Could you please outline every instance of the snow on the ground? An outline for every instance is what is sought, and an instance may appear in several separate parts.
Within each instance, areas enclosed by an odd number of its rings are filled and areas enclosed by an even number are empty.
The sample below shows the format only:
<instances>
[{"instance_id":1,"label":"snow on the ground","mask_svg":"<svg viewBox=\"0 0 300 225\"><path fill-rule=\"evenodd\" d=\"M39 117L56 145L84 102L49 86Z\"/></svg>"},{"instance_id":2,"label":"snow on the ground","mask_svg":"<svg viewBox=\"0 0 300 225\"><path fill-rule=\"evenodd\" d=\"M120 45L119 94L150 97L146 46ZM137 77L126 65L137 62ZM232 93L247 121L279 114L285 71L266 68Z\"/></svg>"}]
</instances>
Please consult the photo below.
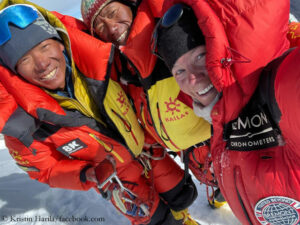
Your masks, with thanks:
<instances>
[{"instance_id":1,"label":"snow on the ground","mask_svg":"<svg viewBox=\"0 0 300 225\"><path fill-rule=\"evenodd\" d=\"M130 225L129 221L113 208L111 204L105 200L93 190L87 191L76 191L53 188L49 188L48 185L40 183L29 178L26 173L17 167L14 161L8 153L2 138L0 136L0 225L83 225L94 224L113 225ZM203 225L239 225L239 223L232 213L228 205L219 209L214 210L209 207L207 203L205 185L197 185L199 194L198 198L190 209L190 214ZM85 219L92 220L98 220L98 222L86 222Z\"/></svg>"},{"instance_id":2,"label":"snow on the ground","mask_svg":"<svg viewBox=\"0 0 300 225\"><path fill-rule=\"evenodd\" d=\"M289 19L290 21L291 22L298 22L298 20L295 15L294 16L291 12L290 15Z\"/></svg>"}]
</instances>

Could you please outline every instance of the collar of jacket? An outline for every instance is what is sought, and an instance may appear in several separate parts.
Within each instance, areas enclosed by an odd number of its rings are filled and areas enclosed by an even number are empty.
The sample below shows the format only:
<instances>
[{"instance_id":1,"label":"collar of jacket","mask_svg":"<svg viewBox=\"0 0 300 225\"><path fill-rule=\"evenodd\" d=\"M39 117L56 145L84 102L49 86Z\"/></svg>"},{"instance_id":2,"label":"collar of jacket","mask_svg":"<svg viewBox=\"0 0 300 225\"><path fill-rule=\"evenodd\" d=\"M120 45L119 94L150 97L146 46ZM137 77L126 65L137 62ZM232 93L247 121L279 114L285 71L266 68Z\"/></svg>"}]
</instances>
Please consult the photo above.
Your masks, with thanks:
<instances>
[{"instance_id":1,"label":"collar of jacket","mask_svg":"<svg viewBox=\"0 0 300 225\"><path fill-rule=\"evenodd\" d=\"M73 99L75 99L74 91L74 87L72 79L72 69L70 63L70 61L68 57L64 51L64 54L66 62L66 72L65 83L66 85L65 90L61 91L60 90L56 91L57 94L61 96L69 97Z\"/></svg>"},{"instance_id":2,"label":"collar of jacket","mask_svg":"<svg viewBox=\"0 0 300 225\"><path fill-rule=\"evenodd\" d=\"M156 57L151 52L151 38L152 34L155 24L155 19L152 14L151 10L148 4L148 1L142 1L138 7L136 15L133 21L127 41L125 46L121 46L120 49L124 54L134 65L139 72L141 77L144 78L148 77L152 72L156 63Z\"/></svg>"}]
</instances>

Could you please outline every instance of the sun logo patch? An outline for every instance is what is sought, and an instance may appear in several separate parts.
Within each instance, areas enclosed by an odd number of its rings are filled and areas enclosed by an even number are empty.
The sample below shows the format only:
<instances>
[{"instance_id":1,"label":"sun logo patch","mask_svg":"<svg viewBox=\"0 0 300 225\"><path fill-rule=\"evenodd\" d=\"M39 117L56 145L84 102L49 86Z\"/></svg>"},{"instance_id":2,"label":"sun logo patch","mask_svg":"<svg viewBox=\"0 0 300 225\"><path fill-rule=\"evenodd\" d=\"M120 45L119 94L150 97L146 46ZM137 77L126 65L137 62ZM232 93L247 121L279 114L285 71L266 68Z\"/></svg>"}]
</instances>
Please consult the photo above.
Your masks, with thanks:
<instances>
[{"instance_id":1,"label":"sun logo patch","mask_svg":"<svg viewBox=\"0 0 300 225\"><path fill-rule=\"evenodd\" d=\"M188 111L183 111L182 113L182 108L180 103L177 98L174 98L174 100L172 100L172 97L169 97L169 101L165 101L165 106L166 108L164 118L165 122L173 122L178 121L184 118L189 115Z\"/></svg>"},{"instance_id":2,"label":"sun logo patch","mask_svg":"<svg viewBox=\"0 0 300 225\"><path fill-rule=\"evenodd\" d=\"M178 112L179 112L181 111L177 108L180 107L180 104L175 102L177 101L176 97L173 102L172 97L170 97L169 100L169 102L166 102L165 100L165 102L167 109L166 113L171 112L172 112L172 115L174 115L175 111Z\"/></svg>"},{"instance_id":3,"label":"sun logo patch","mask_svg":"<svg viewBox=\"0 0 300 225\"><path fill-rule=\"evenodd\" d=\"M115 100L120 103L120 109L122 109L122 113L124 116L128 113L130 105L129 104L127 101L127 97L126 99L125 94L123 91L120 91L118 94L118 98Z\"/></svg>"}]
</instances>

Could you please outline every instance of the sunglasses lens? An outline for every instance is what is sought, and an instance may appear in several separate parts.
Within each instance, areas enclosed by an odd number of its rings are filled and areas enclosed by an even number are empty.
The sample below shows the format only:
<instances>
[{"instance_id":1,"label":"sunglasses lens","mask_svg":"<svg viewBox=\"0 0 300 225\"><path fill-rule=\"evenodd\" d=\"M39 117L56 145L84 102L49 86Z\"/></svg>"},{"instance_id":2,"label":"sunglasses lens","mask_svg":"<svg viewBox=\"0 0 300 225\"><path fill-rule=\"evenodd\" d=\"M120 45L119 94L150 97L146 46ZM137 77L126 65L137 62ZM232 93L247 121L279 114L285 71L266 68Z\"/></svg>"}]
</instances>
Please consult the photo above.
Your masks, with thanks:
<instances>
[{"instance_id":1,"label":"sunglasses lens","mask_svg":"<svg viewBox=\"0 0 300 225\"><path fill-rule=\"evenodd\" d=\"M183 13L183 5L181 4L176 4L170 8L158 22L155 27L152 35L151 44L152 54L153 54L162 59L156 51L157 46L158 30L163 27L166 28L167 28L175 24L181 17Z\"/></svg>"},{"instance_id":2,"label":"sunglasses lens","mask_svg":"<svg viewBox=\"0 0 300 225\"><path fill-rule=\"evenodd\" d=\"M32 8L28 6L22 5L15 5L8 7L1 11L0 12L0 45L2 45L8 41L11 37L11 35L8 24L10 23L22 29L26 28L26 27L34 22L38 17L38 13Z\"/></svg>"},{"instance_id":3,"label":"sunglasses lens","mask_svg":"<svg viewBox=\"0 0 300 225\"><path fill-rule=\"evenodd\" d=\"M164 15L162 19L161 26L166 28L171 26L175 24L181 17L183 13L183 6L181 4L177 4L173 6L172 6Z\"/></svg>"}]
</instances>

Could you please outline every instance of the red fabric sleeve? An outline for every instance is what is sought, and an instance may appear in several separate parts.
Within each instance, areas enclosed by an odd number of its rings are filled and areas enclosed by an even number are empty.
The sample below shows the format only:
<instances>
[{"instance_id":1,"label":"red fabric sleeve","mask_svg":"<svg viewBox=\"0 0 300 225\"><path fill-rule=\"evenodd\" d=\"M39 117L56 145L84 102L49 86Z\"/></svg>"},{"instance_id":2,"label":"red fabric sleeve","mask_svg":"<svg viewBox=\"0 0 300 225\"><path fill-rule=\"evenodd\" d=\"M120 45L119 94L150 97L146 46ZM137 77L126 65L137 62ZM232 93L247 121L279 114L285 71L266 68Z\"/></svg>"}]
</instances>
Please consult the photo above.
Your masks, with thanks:
<instances>
[{"instance_id":1,"label":"red fabric sleeve","mask_svg":"<svg viewBox=\"0 0 300 225\"><path fill-rule=\"evenodd\" d=\"M170 154L166 154L165 157L159 160L151 160L152 172L153 173L155 189L156 189L158 193L164 193L169 191L176 187L184 177L184 170L182 170L178 164L168 155ZM153 150L153 156L158 158L163 156L165 150L161 148L156 148L154 149Z\"/></svg>"},{"instance_id":2,"label":"red fabric sleeve","mask_svg":"<svg viewBox=\"0 0 300 225\"><path fill-rule=\"evenodd\" d=\"M17 106L17 105L14 99L6 90L3 86L1 82L0 83L0 132L1 132L6 122L14 111L16 110Z\"/></svg>"},{"instance_id":3,"label":"red fabric sleeve","mask_svg":"<svg viewBox=\"0 0 300 225\"><path fill-rule=\"evenodd\" d=\"M9 152L16 162L18 166L26 172L27 172L30 178L38 180L40 182L48 184L50 187L54 187L66 189L79 190L87 190L94 186L94 183L90 182L81 182L80 177L80 173L82 169L89 165L89 163L85 161L77 160L73 160L66 157L54 149L49 145L39 142L35 142L28 148L23 145L20 141L13 137L5 136L6 145L9 150Z\"/></svg>"},{"instance_id":4,"label":"red fabric sleeve","mask_svg":"<svg viewBox=\"0 0 300 225\"><path fill-rule=\"evenodd\" d=\"M300 157L300 150L299 152L300 140L299 136L300 130L300 119L299 115L300 111L300 63L300 48L298 47L289 54L284 60L280 66L277 73L275 81L275 96L282 115L279 124L286 145L289 145L292 150Z\"/></svg>"}]
</instances>

